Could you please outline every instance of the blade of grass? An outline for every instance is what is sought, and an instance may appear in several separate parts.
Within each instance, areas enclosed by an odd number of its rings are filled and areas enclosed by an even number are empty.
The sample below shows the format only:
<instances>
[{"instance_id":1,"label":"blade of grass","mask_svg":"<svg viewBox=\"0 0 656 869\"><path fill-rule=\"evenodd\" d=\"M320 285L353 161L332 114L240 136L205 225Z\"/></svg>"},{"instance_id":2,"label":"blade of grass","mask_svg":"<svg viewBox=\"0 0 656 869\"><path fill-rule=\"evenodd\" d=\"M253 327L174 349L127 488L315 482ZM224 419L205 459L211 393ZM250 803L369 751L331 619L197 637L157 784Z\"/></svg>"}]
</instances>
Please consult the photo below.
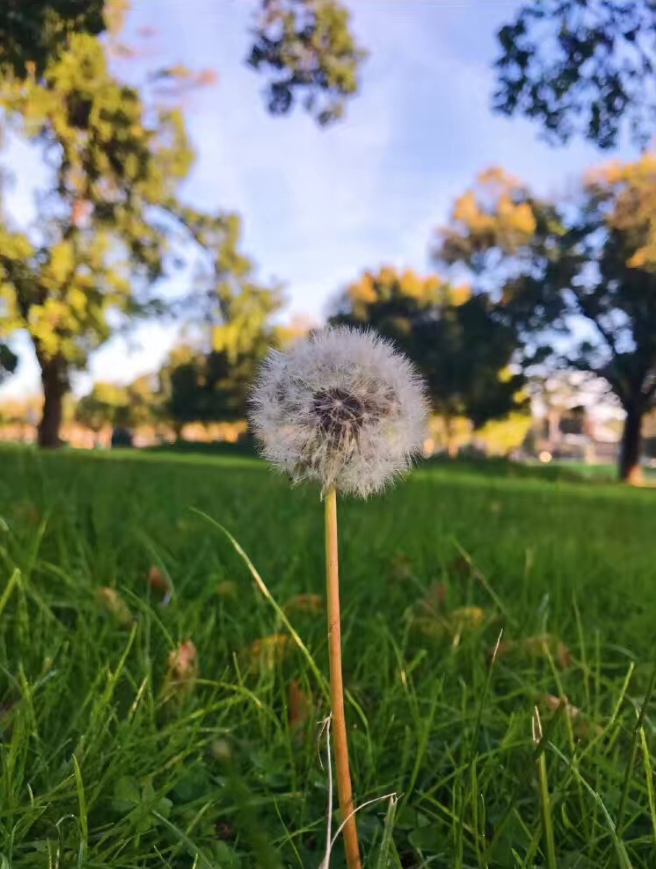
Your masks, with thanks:
<instances>
[{"instance_id":1,"label":"blade of grass","mask_svg":"<svg viewBox=\"0 0 656 869\"><path fill-rule=\"evenodd\" d=\"M455 546L462 557L466 562L471 570L474 577L485 590L494 602L507 621L515 626L518 622L509 612L501 599L494 590L484 574L475 563L470 555L454 536L452 539Z\"/></svg>"},{"instance_id":2,"label":"blade of grass","mask_svg":"<svg viewBox=\"0 0 656 869\"><path fill-rule=\"evenodd\" d=\"M600 809L604 818L612 840L618 859L619 866L623 869L633 869L626 847L618 834L618 829L601 797L588 783L580 773L575 764L566 757L557 747L550 743L550 748L567 766L572 772L575 778L580 781L585 790L588 792Z\"/></svg>"},{"instance_id":3,"label":"blade of grass","mask_svg":"<svg viewBox=\"0 0 656 869\"><path fill-rule=\"evenodd\" d=\"M639 734L645 720L646 710L651 698L656 682L656 664L653 669L649 684L641 707L636 720L631 749L625 770L625 774L619 806L617 826L620 837L624 827L624 819L630 785L633 776L633 772L638 749L639 738Z\"/></svg>"},{"instance_id":4,"label":"blade of grass","mask_svg":"<svg viewBox=\"0 0 656 869\"><path fill-rule=\"evenodd\" d=\"M656 802L654 790L652 764L644 727L640 727L640 737L645 768L645 775L647 786L651 821L654 838L654 856L656 861Z\"/></svg>"},{"instance_id":5,"label":"blade of grass","mask_svg":"<svg viewBox=\"0 0 656 869\"><path fill-rule=\"evenodd\" d=\"M377 865L377 869L387 869L392 843L392 838L398 798L394 793L390 798L384 824L383 834Z\"/></svg>"},{"instance_id":6,"label":"blade of grass","mask_svg":"<svg viewBox=\"0 0 656 869\"><path fill-rule=\"evenodd\" d=\"M20 570L15 569L12 574L2 595L0 598L0 615L2 614L9 600L14 589L18 584L20 580Z\"/></svg>"},{"instance_id":7,"label":"blade of grass","mask_svg":"<svg viewBox=\"0 0 656 869\"><path fill-rule=\"evenodd\" d=\"M209 524L223 533L246 565L262 594L272 607L287 629L296 644L306 659L319 686L327 699L330 695L328 684L317 666L311 654L294 628L284 611L276 601L248 556L235 538L225 527L202 511L195 508L191 508L193 512Z\"/></svg>"},{"instance_id":8,"label":"blade of grass","mask_svg":"<svg viewBox=\"0 0 656 869\"><path fill-rule=\"evenodd\" d=\"M83 865L86 852L88 848L88 825L87 808L84 787L80 767L75 753L73 759L74 772L79 810L79 820L82 837L78 854L78 868Z\"/></svg>"}]
</instances>

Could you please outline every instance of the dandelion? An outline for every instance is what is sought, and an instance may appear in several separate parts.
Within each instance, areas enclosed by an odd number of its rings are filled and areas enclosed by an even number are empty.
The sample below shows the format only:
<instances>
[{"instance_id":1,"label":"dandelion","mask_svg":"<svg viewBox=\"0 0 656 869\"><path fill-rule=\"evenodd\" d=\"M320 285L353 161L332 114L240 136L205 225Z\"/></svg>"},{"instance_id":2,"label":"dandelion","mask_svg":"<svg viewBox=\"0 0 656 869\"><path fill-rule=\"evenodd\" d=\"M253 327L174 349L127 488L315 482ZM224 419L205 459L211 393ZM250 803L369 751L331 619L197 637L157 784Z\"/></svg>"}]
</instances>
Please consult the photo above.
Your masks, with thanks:
<instances>
[{"instance_id":1,"label":"dandelion","mask_svg":"<svg viewBox=\"0 0 656 869\"><path fill-rule=\"evenodd\" d=\"M333 486L339 491L364 497L379 491L397 475L409 470L414 456L421 452L425 434L426 405L422 383L408 360L396 351L390 343L370 332L360 332L343 327L325 330L298 344L288 353L272 351L265 362L252 398L252 422L266 458L297 482L306 479L319 481L324 494Z\"/></svg>"},{"instance_id":2,"label":"dandelion","mask_svg":"<svg viewBox=\"0 0 656 869\"><path fill-rule=\"evenodd\" d=\"M345 328L327 328L293 347L288 353L272 351L266 359L252 397L251 420L265 457L294 481L313 480L320 484L325 507L325 532L331 704L336 774L348 869L357 869L361 866L349 766L342 677L336 492L366 497L383 489L398 475L408 471L423 447L427 409L423 384L410 362L395 350L392 344L370 332L361 332Z\"/></svg>"}]
</instances>

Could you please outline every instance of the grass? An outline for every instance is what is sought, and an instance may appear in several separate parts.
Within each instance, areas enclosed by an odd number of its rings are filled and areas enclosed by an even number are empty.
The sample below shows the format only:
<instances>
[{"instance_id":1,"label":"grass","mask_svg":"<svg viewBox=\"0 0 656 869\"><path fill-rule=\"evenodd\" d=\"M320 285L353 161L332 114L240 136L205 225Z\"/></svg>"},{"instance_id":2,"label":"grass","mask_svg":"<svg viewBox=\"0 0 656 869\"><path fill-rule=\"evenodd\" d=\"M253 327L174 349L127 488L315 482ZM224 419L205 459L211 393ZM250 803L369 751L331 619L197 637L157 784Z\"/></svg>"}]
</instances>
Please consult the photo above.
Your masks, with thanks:
<instances>
[{"instance_id":1,"label":"grass","mask_svg":"<svg viewBox=\"0 0 656 869\"><path fill-rule=\"evenodd\" d=\"M323 596L322 508L313 489L291 490L260 463L244 458L152 454L43 454L3 448L0 461L0 867L26 867L319 867L325 846L328 775L319 762L316 725L328 712L320 674L328 671ZM354 783L358 803L397 791L399 804L376 803L359 815L365 866L459 869L653 867L656 862L656 803L652 778L656 747L651 696L656 610L655 493L605 485L513 478L436 465L419 472L381 499L340 504L346 688ZM194 509L227 527L252 561L283 614L266 599L228 538ZM175 591L166 608L147 577L154 565ZM389 858L378 859L387 815L395 821ZM293 625L308 654L291 638L284 619ZM532 739L537 705L543 734ZM330 865L343 865L339 846Z\"/></svg>"}]
</instances>

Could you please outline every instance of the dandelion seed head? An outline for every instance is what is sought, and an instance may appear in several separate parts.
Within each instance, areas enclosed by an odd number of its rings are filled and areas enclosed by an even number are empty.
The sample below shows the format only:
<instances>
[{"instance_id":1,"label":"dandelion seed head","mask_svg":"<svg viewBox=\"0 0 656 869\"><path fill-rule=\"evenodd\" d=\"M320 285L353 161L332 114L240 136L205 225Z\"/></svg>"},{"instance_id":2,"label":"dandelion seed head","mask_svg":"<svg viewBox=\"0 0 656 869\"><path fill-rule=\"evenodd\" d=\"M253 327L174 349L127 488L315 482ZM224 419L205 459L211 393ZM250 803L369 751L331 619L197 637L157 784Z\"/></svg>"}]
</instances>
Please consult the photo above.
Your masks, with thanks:
<instances>
[{"instance_id":1,"label":"dandelion seed head","mask_svg":"<svg viewBox=\"0 0 656 869\"><path fill-rule=\"evenodd\" d=\"M318 481L324 492L333 485L340 491L365 497L380 490L396 476L407 471L423 447L427 410L423 383L410 362L387 341L373 333L339 327L325 329L296 344L287 354L272 350L263 365L251 399L251 421L265 457L295 482L307 479Z\"/></svg>"}]
</instances>

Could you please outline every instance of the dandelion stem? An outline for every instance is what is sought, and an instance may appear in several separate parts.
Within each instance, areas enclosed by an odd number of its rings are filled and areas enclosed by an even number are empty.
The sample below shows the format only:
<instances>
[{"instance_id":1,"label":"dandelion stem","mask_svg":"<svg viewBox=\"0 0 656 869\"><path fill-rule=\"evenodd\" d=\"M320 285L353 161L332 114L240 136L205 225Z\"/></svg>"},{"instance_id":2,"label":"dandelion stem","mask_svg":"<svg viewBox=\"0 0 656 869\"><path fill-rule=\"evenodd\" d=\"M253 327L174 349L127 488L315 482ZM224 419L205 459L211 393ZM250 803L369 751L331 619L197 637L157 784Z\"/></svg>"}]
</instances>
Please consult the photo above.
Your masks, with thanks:
<instances>
[{"instance_id":1,"label":"dandelion stem","mask_svg":"<svg viewBox=\"0 0 656 869\"><path fill-rule=\"evenodd\" d=\"M325 494L325 533L329 658L330 666L330 691L333 731L333 741L337 786L340 810L344 824L343 835L348 869L361 869L360 857L349 764L342 671L339 587L336 489L332 485Z\"/></svg>"}]
</instances>

